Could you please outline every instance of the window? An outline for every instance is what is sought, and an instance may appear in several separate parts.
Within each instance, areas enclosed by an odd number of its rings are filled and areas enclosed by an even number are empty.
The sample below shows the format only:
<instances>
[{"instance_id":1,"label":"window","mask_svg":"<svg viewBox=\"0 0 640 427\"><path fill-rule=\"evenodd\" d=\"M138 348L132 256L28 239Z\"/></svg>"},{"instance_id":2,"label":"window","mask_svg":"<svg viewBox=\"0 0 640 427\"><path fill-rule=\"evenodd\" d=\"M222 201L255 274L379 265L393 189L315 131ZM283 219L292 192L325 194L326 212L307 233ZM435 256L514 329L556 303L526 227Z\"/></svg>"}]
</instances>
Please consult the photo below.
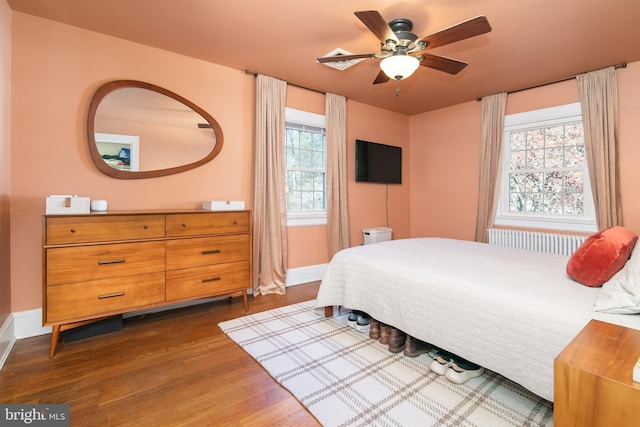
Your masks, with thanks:
<instances>
[{"instance_id":1,"label":"window","mask_svg":"<svg viewBox=\"0 0 640 427\"><path fill-rule=\"evenodd\" d=\"M590 232L596 231L595 214L589 181L580 103L505 116L502 158L502 168L499 201L495 221L496 225L502 225Z\"/></svg>"},{"instance_id":2,"label":"window","mask_svg":"<svg viewBox=\"0 0 640 427\"><path fill-rule=\"evenodd\" d=\"M287 223L288 226L326 224L326 154L325 131L325 116L287 108L285 123L285 172Z\"/></svg>"}]
</instances>

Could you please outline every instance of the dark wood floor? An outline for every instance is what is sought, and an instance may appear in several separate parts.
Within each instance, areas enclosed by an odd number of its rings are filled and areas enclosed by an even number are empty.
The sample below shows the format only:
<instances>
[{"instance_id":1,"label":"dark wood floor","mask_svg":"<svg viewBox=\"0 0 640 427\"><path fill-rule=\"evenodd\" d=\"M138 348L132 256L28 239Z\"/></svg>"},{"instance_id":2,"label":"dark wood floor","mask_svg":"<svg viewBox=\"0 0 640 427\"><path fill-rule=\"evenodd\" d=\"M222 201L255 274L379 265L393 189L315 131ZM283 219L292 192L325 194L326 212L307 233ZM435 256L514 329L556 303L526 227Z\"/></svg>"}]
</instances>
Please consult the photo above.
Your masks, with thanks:
<instances>
[{"instance_id":1,"label":"dark wood floor","mask_svg":"<svg viewBox=\"0 0 640 427\"><path fill-rule=\"evenodd\" d=\"M318 426L318 422L302 405L277 383L248 355L219 329L218 322L245 315L241 298L230 298L197 306L127 319L121 331L64 344L59 342L56 357L48 358L49 335L20 340L15 345L0 374L0 403L66 403L70 405L71 426L223 426ZM315 298L319 283L289 287L286 295L250 297L250 314Z\"/></svg>"}]
</instances>

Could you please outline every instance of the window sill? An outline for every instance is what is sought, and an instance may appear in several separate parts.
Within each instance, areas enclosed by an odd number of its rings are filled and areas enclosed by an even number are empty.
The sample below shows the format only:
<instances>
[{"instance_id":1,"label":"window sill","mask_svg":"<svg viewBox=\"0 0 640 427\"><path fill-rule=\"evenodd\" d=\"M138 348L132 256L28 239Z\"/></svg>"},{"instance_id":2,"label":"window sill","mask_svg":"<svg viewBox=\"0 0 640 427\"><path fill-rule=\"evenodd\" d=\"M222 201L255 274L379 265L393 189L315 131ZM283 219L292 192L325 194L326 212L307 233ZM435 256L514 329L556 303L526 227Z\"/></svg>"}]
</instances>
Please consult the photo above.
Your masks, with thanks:
<instances>
[{"instance_id":1,"label":"window sill","mask_svg":"<svg viewBox=\"0 0 640 427\"><path fill-rule=\"evenodd\" d=\"M593 233L598 231L595 222L590 220L578 221L566 219L528 218L520 218L508 216L495 216L494 225L502 226L526 228L531 229L539 229L563 231L567 231L587 233Z\"/></svg>"},{"instance_id":2,"label":"window sill","mask_svg":"<svg viewBox=\"0 0 640 427\"><path fill-rule=\"evenodd\" d=\"M288 227L311 226L322 225L326 225L327 221L326 217L315 217L311 218L307 217L308 218L287 218L286 225Z\"/></svg>"}]
</instances>

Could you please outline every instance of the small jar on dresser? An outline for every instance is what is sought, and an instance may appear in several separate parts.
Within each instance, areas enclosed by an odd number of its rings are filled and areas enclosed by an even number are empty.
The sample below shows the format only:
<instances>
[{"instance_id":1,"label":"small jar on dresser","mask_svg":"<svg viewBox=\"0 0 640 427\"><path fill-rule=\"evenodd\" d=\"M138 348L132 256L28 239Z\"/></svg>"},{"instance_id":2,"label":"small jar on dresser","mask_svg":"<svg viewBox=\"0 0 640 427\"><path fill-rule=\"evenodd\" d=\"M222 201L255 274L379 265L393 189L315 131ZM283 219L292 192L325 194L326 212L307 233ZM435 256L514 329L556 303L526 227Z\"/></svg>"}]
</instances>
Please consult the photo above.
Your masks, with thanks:
<instances>
[{"instance_id":1,"label":"small jar on dresser","mask_svg":"<svg viewBox=\"0 0 640 427\"><path fill-rule=\"evenodd\" d=\"M185 211L140 212L118 212L83 214L43 215L43 325L53 327L50 349L50 358L55 354L60 332L112 315L185 301L224 295L243 297L244 307L248 312L247 289L251 287L252 250L251 212L244 210L219 212L191 210Z\"/></svg>"}]
</instances>

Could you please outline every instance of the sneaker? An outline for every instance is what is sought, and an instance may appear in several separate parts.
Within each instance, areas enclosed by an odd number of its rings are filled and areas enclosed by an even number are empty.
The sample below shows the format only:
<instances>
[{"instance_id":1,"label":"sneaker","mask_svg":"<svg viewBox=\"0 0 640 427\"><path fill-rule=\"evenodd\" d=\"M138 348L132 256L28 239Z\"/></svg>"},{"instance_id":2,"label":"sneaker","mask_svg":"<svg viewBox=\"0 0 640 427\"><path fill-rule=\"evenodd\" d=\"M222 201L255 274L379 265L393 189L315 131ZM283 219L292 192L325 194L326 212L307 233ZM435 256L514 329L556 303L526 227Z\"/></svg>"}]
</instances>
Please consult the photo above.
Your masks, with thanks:
<instances>
[{"instance_id":1,"label":"sneaker","mask_svg":"<svg viewBox=\"0 0 640 427\"><path fill-rule=\"evenodd\" d=\"M480 368L480 365L475 364L465 359L463 359L455 355L452 361L452 367L456 368L458 371L467 370L476 370Z\"/></svg>"},{"instance_id":2,"label":"sneaker","mask_svg":"<svg viewBox=\"0 0 640 427\"><path fill-rule=\"evenodd\" d=\"M434 360L430 363L429 368L431 371L441 376L446 374L451 364L451 361L447 359L440 355L435 355Z\"/></svg>"},{"instance_id":3,"label":"sneaker","mask_svg":"<svg viewBox=\"0 0 640 427\"><path fill-rule=\"evenodd\" d=\"M432 359L436 359L435 358L438 354L438 348L435 347L428 352L427 351L427 356Z\"/></svg>"},{"instance_id":4,"label":"sneaker","mask_svg":"<svg viewBox=\"0 0 640 427\"><path fill-rule=\"evenodd\" d=\"M482 375L484 371L484 368L479 366L473 369L464 369L459 367L456 362L452 362L450 366L445 375L448 380L456 384L462 384L470 380L470 379L478 377Z\"/></svg>"},{"instance_id":5,"label":"sneaker","mask_svg":"<svg viewBox=\"0 0 640 427\"><path fill-rule=\"evenodd\" d=\"M357 318L356 325L355 329L359 332L368 334L369 333L370 325L370 317L367 313L360 312Z\"/></svg>"},{"instance_id":6,"label":"sneaker","mask_svg":"<svg viewBox=\"0 0 640 427\"><path fill-rule=\"evenodd\" d=\"M349 315L348 318L348 326L355 329L356 327L358 316L360 312L356 310L352 310Z\"/></svg>"}]
</instances>

